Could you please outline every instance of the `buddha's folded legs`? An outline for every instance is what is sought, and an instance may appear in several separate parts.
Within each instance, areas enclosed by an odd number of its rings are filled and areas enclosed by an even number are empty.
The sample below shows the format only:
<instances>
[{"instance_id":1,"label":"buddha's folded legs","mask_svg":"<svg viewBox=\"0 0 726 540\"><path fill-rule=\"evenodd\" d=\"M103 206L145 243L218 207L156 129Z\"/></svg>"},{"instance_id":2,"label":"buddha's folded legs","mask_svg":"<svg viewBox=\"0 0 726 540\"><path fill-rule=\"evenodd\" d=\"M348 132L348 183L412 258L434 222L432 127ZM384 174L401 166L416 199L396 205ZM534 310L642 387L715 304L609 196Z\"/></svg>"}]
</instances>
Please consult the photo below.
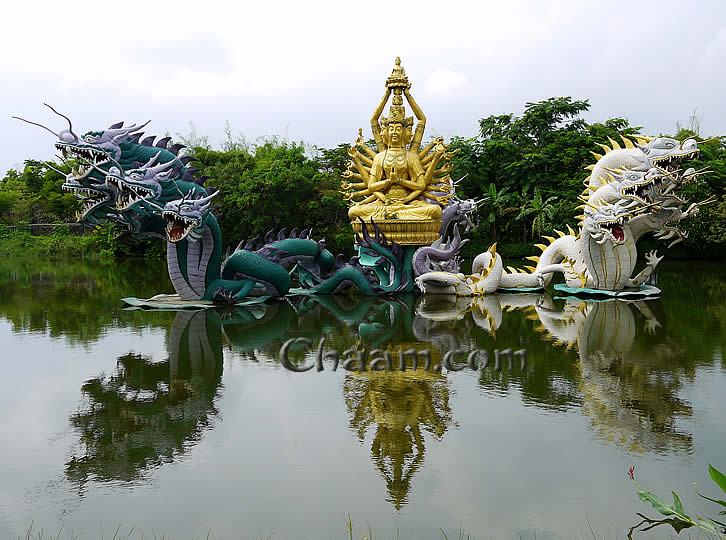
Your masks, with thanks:
<instances>
[{"instance_id":1,"label":"buddha's folded legs","mask_svg":"<svg viewBox=\"0 0 726 540\"><path fill-rule=\"evenodd\" d=\"M386 205L379 203L374 203L352 206L349 210L349 219L354 220L361 218L369 222L371 218L375 220L393 219L412 220L440 220L442 216L442 211L440 206L433 204L429 204L422 201L412 201L411 203L405 204L396 204Z\"/></svg>"}]
</instances>

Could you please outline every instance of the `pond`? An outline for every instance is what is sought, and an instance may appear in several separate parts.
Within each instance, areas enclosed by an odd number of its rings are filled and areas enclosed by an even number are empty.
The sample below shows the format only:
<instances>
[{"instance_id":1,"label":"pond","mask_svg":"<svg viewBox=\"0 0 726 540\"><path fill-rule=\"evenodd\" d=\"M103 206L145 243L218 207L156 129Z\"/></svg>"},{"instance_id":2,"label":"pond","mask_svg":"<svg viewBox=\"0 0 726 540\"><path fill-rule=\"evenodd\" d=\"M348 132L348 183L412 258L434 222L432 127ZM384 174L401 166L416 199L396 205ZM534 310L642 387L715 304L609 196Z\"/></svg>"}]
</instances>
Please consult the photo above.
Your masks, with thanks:
<instances>
[{"instance_id":1,"label":"pond","mask_svg":"<svg viewBox=\"0 0 726 540\"><path fill-rule=\"evenodd\" d=\"M348 515L355 537L410 538L458 538L461 530L476 538L587 538L624 538L640 512L653 516L653 510L639 501L626 472L634 464L641 484L664 496L677 489L687 506L706 513L713 509L696 492L717 496L707 475L708 462L726 470L726 301L726 273L721 264L663 263L658 276L663 298L646 302L586 302L545 294L491 295L472 302L438 297L359 298L349 297L299 297L236 309L175 312L124 310L119 298L171 291L162 262L133 261L111 264L3 259L0 263L0 401L3 422L0 432L0 538L24 537L32 523L33 530L84 538L123 537L209 538L348 538ZM662 528L635 537L662 538L671 533Z\"/></svg>"}]
</instances>

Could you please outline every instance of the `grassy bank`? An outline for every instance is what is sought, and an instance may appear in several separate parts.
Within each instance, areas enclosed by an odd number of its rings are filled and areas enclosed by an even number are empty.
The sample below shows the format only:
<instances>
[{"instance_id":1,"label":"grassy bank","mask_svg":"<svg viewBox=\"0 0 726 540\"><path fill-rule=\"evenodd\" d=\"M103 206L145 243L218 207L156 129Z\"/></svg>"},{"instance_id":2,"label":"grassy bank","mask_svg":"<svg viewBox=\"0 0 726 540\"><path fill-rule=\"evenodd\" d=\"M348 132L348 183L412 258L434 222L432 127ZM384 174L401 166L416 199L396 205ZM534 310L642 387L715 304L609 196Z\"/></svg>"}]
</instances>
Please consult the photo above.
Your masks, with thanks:
<instances>
[{"instance_id":1,"label":"grassy bank","mask_svg":"<svg viewBox=\"0 0 726 540\"><path fill-rule=\"evenodd\" d=\"M50 234L37 235L27 230L10 230L0 226L0 257L30 256L51 259L62 259L70 257L109 259L132 257L149 257L158 258L163 256L165 247L163 242L154 240L136 241L111 226L103 226L81 235L71 233L67 227L59 226Z\"/></svg>"},{"instance_id":2,"label":"grassy bank","mask_svg":"<svg viewBox=\"0 0 726 540\"><path fill-rule=\"evenodd\" d=\"M165 257L165 243L157 239L138 241L108 223L81 235L74 233L66 227L59 226L50 234L35 234L28 230L10 230L0 225L0 257L9 257L21 255L57 259L73 257L113 259L131 257L161 258ZM726 252L717 246L712 246L708 249L686 243L667 250L665 243L646 238L637 245L640 254L655 249L671 260L726 260ZM539 253L532 243L516 243L504 241L497 244L497 250L506 261L514 262ZM471 241L461 250L465 260L470 259L489 248L490 243L475 233ZM338 243L351 242L346 232L339 235L341 239ZM349 248L346 255L352 255L352 246L348 244Z\"/></svg>"}]
</instances>

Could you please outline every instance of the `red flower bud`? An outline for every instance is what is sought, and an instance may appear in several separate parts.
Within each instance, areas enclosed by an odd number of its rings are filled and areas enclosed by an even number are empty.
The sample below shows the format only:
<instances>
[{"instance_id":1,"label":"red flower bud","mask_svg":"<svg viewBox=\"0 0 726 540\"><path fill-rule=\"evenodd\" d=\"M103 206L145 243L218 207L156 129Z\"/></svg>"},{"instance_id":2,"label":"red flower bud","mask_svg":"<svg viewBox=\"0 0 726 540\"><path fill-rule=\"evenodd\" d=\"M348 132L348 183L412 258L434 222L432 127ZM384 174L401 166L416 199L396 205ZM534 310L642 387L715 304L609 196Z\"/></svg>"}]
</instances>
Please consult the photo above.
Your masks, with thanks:
<instances>
[{"instance_id":1,"label":"red flower bud","mask_svg":"<svg viewBox=\"0 0 726 540\"><path fill-rule=\"evenodd\" d=\"M630 479L634 481L634 473L635 467L633 464L628 470L628 475L630 478Z\"/></svg>"}]
</instances>

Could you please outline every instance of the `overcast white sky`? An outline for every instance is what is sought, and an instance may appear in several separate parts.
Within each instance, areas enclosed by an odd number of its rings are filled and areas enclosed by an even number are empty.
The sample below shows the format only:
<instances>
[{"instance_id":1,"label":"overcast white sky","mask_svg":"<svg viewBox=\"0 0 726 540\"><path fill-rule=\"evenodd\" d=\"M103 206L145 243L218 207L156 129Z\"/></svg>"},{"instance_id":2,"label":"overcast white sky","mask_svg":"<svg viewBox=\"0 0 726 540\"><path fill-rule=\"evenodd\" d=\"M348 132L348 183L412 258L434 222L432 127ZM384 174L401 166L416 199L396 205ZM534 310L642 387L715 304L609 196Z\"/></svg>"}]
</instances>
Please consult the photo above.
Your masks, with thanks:
<instances>
[{"instance_id":1,"label":"overcast white sky","mask_svg":"<svg viewBox=\"0 0 726 540\"><path fill-rule=\"evenodd\" d=\"M188 133L190 121L215 144L222 139L225 122L251 140L272 134L325 147L354 140L358 127L365 127L398 54L413 84L412 91L428 116L428 134L474 136L479 118L498 113L521 112L525 102L563 95L591 99L590 121L621 115L650 133L672 132L677 121L686 122L695 108L702 119L703 135L726 132L726 0L594 1L581 0L444 2L340 1L323 2L221 1L56 0L48 2L14 0L3 4L0 38L0 173L26 159L52 157L52 135L9 118L13 113L60 129L65 123L41 105L45 100L72 118L77 132L101 128L120 120L152 122L146 133Z\"/></svg>"}]
</instances>

